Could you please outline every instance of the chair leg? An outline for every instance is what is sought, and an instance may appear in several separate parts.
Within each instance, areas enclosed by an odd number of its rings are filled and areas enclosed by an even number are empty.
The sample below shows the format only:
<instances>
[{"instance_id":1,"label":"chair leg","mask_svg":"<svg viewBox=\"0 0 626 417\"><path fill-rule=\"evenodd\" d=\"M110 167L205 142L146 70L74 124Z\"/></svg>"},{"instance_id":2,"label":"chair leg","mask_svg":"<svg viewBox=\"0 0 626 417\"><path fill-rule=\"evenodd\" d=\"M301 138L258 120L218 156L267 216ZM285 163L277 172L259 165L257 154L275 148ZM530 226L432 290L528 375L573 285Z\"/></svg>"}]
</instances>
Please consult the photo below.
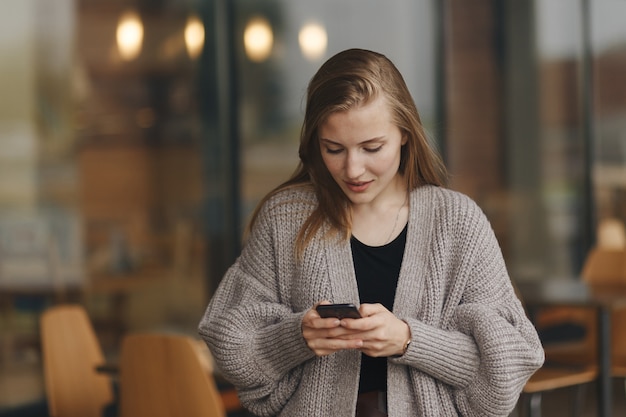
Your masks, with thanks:
<instances>
[{"instance_id":1,"label":"chair leg","mask_svg":"<svg viewBox=\"0 0 626 417\"><path fill-rule=\"evenodd\" d=\"M520 415L531 417L541 417L542 413L542 392L535 392L537 393L526 394L526 400L521 402ZM574 400L572 403L572 417L580 417L583 415L582 411L584 406L587 384L580 384L571 388L575 391ZM626 380L624 388L626 392Z\"/></svg>"},{"instance_id":2,"label":"chair leg","mask_svg":"<svg viewBox=\"0 0 626 417\"><path fill-rule=\"evenodd\" d=\"M585 397L586 389L586 384L581 384L573 388L575 389L575 396L573 405L572 416L575 417L580 417L582 414L583 405Z\"/></svg>"},{"instance_id":3,"label":"chair leg","mask_svg":"<svg viewBox=\"0 0 626 417\"><path fill-rule=\"evenodd\" d=\"M528 404L528 417L541 417L541 402L542 398L540 392L530 394Z\"/></svg>"}]
</instances>

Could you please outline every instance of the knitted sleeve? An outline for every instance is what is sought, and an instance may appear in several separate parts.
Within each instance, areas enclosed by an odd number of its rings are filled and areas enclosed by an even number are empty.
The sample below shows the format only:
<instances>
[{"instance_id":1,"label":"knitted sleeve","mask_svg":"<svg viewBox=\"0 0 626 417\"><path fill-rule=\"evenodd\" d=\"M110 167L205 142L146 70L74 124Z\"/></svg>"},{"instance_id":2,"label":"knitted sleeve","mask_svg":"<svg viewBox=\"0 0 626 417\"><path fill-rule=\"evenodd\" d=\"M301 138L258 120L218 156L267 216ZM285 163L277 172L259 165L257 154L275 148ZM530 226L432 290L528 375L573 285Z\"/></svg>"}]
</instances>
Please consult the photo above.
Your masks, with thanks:
<instances>
[{"instance_id":1,"label":"knitted sleeve","mask_svg":"<svg viewBox=\"0 0 626 417\"><path fill-rule=\"evenodd\" d=\"M480 360L477 372L469 384L455 390L454 395L457 406L463 416L506 416L513 410L525 382L544 361L544 353L535 328L528 319L523 308L512 287L497 240L488 221L480 209L472 202L464 216L465 220L459 229L464 245L460 273L466 276L460 281L465 283L460 305L456 309L454 318L457 330L474 338Z\"/></svg>"},{"instance_id":2,"label":"knitted sleeve","mask_svg":"<svg viewBox=\"0 0 626 417\"><path fill-rule=\"evenodd\" d=\"M211 300L199 325L199 332L208 345L218 368L227 379L237 387L242 404L258 416L276 415L284 406L297 388L302 372L302 364L315 355L308 347L301 333L301 320L304 312L294 312L280 300L281 295L278 282L279 264L287 261L277 258L275 236L276 219L270 208L262 210L241 255L226 273Z\"/></svg>"}]
</instances>

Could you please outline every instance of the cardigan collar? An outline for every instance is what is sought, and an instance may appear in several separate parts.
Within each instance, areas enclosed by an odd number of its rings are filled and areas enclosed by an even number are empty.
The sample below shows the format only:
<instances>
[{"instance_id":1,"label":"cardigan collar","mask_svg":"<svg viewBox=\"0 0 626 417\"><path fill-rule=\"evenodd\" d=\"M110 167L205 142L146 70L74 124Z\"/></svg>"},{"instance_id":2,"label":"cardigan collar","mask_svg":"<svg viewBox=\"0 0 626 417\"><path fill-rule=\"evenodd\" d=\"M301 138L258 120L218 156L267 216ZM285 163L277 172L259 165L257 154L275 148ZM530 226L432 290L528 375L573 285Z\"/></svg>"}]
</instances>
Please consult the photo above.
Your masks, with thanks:
<instances>
[{"instance_id":1,"label":"cardigan collar","mask_svg":"<svg viewBox=\"0 0 626 417\"><path fill-rule=\"evenodd\" d=\"M411 192L407 237L394 305L394 313L398 316L416 316L425 280L431 245L431 241L434 230L434 211L437 187L431 186L421 186ZM350 243L342 235L327 240L324 248L328 262L328 269L333 302L348 302L359 303L359 296Z\"/></svg>"}]
</instances>

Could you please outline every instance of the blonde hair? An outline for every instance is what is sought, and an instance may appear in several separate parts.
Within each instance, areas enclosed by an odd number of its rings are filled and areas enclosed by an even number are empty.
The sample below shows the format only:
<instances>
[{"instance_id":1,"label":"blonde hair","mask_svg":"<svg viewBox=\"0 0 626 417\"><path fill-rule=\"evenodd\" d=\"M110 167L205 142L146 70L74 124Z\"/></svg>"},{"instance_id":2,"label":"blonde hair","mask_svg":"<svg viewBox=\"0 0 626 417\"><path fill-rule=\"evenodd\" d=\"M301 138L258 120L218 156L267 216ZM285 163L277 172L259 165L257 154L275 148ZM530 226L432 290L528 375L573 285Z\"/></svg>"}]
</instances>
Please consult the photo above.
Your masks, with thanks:
<instances>
[{"instance_id":1,"label":"blonde hair","mask_svg":"<svg viewBox=\"0 0 626 417\"><path fill-rule=\"evenodd\" d=\"M351 232L351 222L348 198L334 180L324 164L320 149L318 131L332 113L347 111L365 103L382 94L391 108L394 122L407 139L406 144L402 146L399 170L406 182L407 189L411 190L426 184L445 186L447 179L446 169L439 155L428 140L412 97L400 72L386 56L376 52L360 49L349 49L334 55L321 66L308 85L305 116L300 135L299 155L300 161L295 171L288 180L274 189L260 202L252 216L248 230L253 226L261 206L273 195L285 189L302 186L312 186L317 196L318 204L303 225L296 240L296 253L300 255L310 240L327 223L330 227L329 231L343 234L347 239Z\"/></svg>"}]
</instances>

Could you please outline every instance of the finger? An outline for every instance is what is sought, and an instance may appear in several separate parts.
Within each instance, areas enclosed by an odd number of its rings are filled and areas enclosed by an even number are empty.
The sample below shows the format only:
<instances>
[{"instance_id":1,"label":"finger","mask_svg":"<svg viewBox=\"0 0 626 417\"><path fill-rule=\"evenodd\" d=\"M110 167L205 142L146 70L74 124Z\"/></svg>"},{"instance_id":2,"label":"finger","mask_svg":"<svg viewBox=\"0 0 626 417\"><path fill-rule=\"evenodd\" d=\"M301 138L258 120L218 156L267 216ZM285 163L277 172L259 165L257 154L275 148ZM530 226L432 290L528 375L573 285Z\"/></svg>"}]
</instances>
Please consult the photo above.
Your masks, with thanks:
<instances>
[{"instance_id":1,"label":"finger","mask_svg":"<svg viewBox=\"0 0 626 417\"><path fill-rule=\"evenodd\" d=\"M307 343L310 349L318 356L325 356L341 350L352 349L360 349L363 345L363 341L359 339L350 339L346 340L337 338L322 338L320 339L312 339Z\"/></svg>"},{"instance_id":2,"label":"finger","mask_svg":"<svg viewBox=\"0 0 626 417\"><path fill-rule=\"evenodd\" d=\"M340 326L343 328L358 331L366 331L372 329L372 321L368 318L354 319L345 318L340 320Z\"/></svg>"},{"instance_id":3,"label":"finger","mask_svg":"<svg viewBox=\"0 0 626 417\"><path fill-rule=\"evenodd\" d=\"M327 329L336 328L340 326L341 325L341 321L337 318L317 318L312 321L312 322L315 328L322 329Z\"/></svg>"},{"instance_id":4,"label":"finger","mask_svg":"<svg viewBox=\"0 0 626 417\"><path fill-rule=\"evenodd\" d=\"M362 316L364 317L368 317L377 314L381 313L388 312L389 310L379 303L369 304L371 303L365 303L360 306L359 310Z\"/></svg>"}]
</instances>

